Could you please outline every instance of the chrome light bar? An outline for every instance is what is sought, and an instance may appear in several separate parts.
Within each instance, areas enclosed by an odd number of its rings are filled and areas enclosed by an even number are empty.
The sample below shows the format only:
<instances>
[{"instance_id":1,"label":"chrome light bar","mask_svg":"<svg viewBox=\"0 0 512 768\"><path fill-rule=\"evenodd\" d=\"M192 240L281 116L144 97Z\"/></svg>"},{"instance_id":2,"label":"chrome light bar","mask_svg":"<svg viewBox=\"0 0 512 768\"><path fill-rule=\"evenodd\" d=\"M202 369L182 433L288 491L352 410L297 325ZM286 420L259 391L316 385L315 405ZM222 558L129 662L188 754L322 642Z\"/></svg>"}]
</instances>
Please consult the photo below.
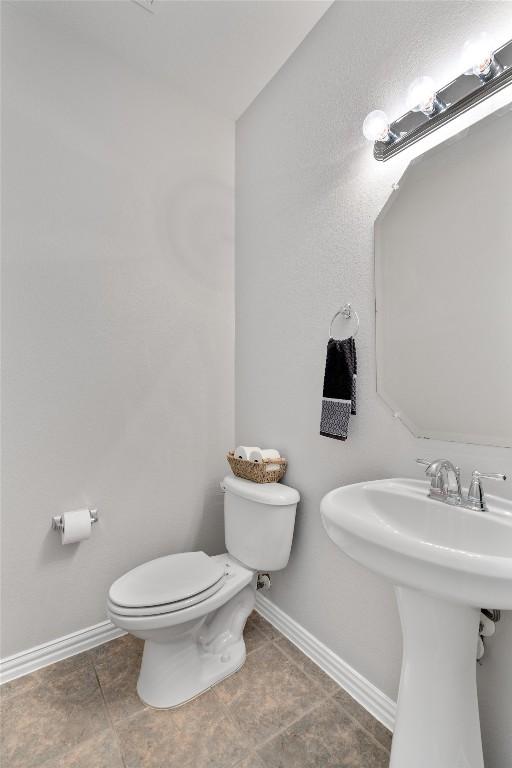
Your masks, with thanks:
<instances>
[{"instance_id":1,"label":"chrome light bar","mask_svg":"<svg viewBox=\"0 0 512 768\"><path fill-rule=\"evenodd\" d=\"M486 70L476 73L474 69L461 75L434 93L435 104L439 106L428 113L420 108L413 109L389 124L386 135L382 128L383 112L376 112L369 114L367 121L375 114L382 124L377 124L377 130L380 134L374 144L374 158L379 161L386 161L397 154L504 88L512 84L512 39L493 52ZM370 130L364 131L368 139L372 140L371 131L376 129L372 125Z\"/></svg>"}]
</instances>

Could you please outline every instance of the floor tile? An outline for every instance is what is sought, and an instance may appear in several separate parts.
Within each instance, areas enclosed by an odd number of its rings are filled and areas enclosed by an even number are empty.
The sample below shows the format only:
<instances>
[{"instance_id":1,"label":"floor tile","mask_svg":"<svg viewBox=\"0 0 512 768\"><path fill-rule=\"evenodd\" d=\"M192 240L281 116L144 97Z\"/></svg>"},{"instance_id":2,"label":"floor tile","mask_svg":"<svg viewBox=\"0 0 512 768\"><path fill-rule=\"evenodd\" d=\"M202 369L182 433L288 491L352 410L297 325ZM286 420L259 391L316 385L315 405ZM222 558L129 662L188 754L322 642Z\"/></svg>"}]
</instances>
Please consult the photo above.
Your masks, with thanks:
<instances>
[{"instance_id":1,"label":"floor tile","mask_svg":"<svg viewBox=\"0 0 512 768\"><path fill-rule=\"evenodd\" d=\"M11 681L0 686L0 702L4 702L11 697L26 692L37 685L37 679L34 672Z\"/></svg>"},{"instance_id":2,"label":"floor tile","mask_svg":"<svg viewBox=\"0 0 512 768\"><path fill-rule=\"evenodd\" d=\"M257 652L249 654L243 668L237 673L221 683L213 689L217 697L228 709L231 716L245 735L248 748L257 746L299 717L306 711L324 698L327 694L318 686L312 686L311 682L297 666L272 643L267 643Z\"/></svg>"},{"instance_id":3,"label":"floor tile","mask_svg":"<svg viewBox=\"0 0 512 768\"><path fill-rule=\"evenodd\" d=\"M172 768L327 768L387 768L391 734L361 706L259 615L253 612L244 631L249 657L240 671L194 701L176 710L158 711L145 706L135 692L144 642L129 635L21 678L0 688L1 724L0 763L7 768Z\"/></svg>"},{"instance_id":4,"label":"floor tile","mask_svg":"<svg viewBox=\"0 0 512 768\"><path fill-rule=\"evenodd\" d=\"M129 634L98 647L89 652L96 670L103 694L112 720L116 722L144 709L145 705L138 697L136 689L143 649L144 642Z\"/></svg>"},{"instance_id":5,"label":"floor tile","mask_svg":"<svg viewBox=\"0 0 512 768\"><path fill-rule=\"evenodd\" d=\"M266 768L265 764L255 751L249 755L241 762L236 764L235 768Z\"/></svg>"},{"instance_id":6,"label":"floor tile","mask_svg":"<svg viewBox=\"0 0 512 768\"><path fill-rule=\"evenodd\" d=\"M322 686L322 688L329 692L336 692L339 688L338 684L318 667L315 663L304 654L293 644L283 637L274 642L277 648L287 655L293 662L297 664L306 675L313 681Z\"/></svg>"},{"instance_id":7,"label":"floor tile","mask_svg":"<svg viewBox=\"0 0 512 768\"><path fill-rule=\"evenodd\" d=\"M327 700L274 738L257 752L267 768L344 768L388 768L389 756L386 750L376 743L368 733L356 725L352 719L332 700Z\"/></svg>"},{"instance_id":8,"label":"floor tile","mask_svg":"<svg viewBox=\"0 0 512 768\"><path fill-rule=\"evenodd\" d=\"M389 751L391 747L392 733L375 718L364 708L355 701L347 692L339 688L333 699L347 712L353 717L369 732Z\"/></svg>"},{"instance_id":9,"label":"floor tile","mask_svg":"<svg viewBox=\"0 0 512 768\"><path fill-rule=\"evenodd\" d=\"M78 676L82 674L88 674L92 667L92 663L88 652L75 655L43 668L33 673L33 675L37 684L42 684L59 687L63 682L67 684L69 675Z\"/></svg>"},{"instance_id":10,"label":"floor tile","mask_svg":"<svg viewBox=\"0 0 512 768\"><path fill-rule=\"evenodd\" d=\"M255 611L253 611L248 620L254 626L263 634L267 637L271 639L277 639L282 637L282 634L276 629L265 619L261 615Z\"/></svg>"},{"instance_id":11,"label":"floor tile","mask_svg":"<svg viewBox=\"0 0 512 768\"><path fill-rule=\"evenodd\" d=\"M213 692L209 691L190 703L174 710L157 710L149 708L116 726L119 736L126 768L231 768L241 761L247 753L247 747L244 738L220 705Z\"/></svg>"},{"instance_id":12,"label":"floor tile","mask_svg":"<svg viewBox=\"0 0 512 768\"><path fill-rule=\"evenodd\" d=\"M11 768L31 768L51 759L56 759L62 752L75 746L81 742L100 734L109 728L108 718L94 669L86 653L51 666L37 672L37 684L25 691L2 701L0 763Z\"/></svg>"},{"instance_id":13,"label":"floor tile","mask_svg":"<svg viewBox=\"0 0 512 768\"><path fill-rule=\"evenodd\" d=\"M70 673L79 674L83 672L91 667L91 661L87 653L83 653L65 659L4 684L0 688L0 701L4 702L8 699L21 693L25 693L32 689L38 685L43 684L54 686L61 680L66 678Z\"/></svg>"},{"instance_id":14,"label":"floor tile","mask_svg":"<svg viewBox=\"0 0 512 768\"><path fill-rule=\"evenodd\" d=\"M123 764L116 737L113 731L109 730L99 736L82 742L70 750L67 750L56 758L45 761L40 766L40 768L123 768Z\"/></svg>"},{"instance_id":15,"label":"floor tile","mask_svg":"<svg viewBox=\"0 0 512 768\"><path fill-rule=\"evenodd\" d=\"M258 628L257 621L255 621L253 617L258 614L252 614L248 619L244 631L244 638L247 654L257 649L265 643L270 642L271 638L265 634Z\"/></svg>"}]
</instances>

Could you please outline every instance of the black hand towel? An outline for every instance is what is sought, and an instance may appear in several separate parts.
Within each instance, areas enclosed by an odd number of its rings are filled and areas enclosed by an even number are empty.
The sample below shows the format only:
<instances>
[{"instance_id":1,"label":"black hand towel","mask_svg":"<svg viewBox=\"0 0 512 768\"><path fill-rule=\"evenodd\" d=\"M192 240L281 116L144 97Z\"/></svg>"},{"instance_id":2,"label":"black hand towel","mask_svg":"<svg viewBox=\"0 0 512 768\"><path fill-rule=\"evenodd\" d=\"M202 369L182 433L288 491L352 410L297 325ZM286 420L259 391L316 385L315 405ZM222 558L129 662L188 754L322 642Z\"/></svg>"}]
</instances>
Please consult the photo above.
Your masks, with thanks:
<instances>
[{"instance_id":1,"label":"black hand towel","mask_svg":"<svg viewBox=\"0 0 512 768\"><path fill-rule=\"evenodd\" d=\"M350 416L356 414L356 393L357 359L354 337L342 340L328 339L323 392L320 434L327 437L346 441Z\"/></svg>"}]
</instances>

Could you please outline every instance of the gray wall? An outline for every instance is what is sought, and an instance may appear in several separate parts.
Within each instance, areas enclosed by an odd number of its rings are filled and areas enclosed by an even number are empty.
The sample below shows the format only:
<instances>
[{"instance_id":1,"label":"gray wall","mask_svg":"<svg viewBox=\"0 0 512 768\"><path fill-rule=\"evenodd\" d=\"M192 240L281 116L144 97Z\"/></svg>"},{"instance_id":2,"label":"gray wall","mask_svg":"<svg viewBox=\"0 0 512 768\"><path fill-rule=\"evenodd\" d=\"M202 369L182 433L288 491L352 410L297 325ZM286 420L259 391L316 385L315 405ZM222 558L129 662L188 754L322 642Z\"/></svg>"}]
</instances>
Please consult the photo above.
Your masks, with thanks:
<instances>
[{"instance_id":1,"label":"gray wall","mask_svg":"<svg viewBox=\"0 0 512 768\"><path fill-rule=\"evenodd\" d=\"M233 237L234 125L190 102L162 82L147 80L114 59L34 21L21 5L3 4L3 194L3 320L4 342L2 657L104 620L104 599L110 583L125 570L158 555L199 548L215 553L223 550L222 498L217 483L225 471L224 451L233 443ZM87 542L65 547L49 528L52 515L86 505L99 507L100 521Z\"/></svg>"},{"instance_id":2,"label":"gray wall","mask_svg":"<svg viewBox=\"0 0 512 768\"><path fill-rule=\"evenodd\" d=\"M291 460L286 482L299 489L302 495L290 565L274 578L271 599L387 694L396 697L401 651L399 620L392 590L386 582L346 558L328 539L320 522L319 503L323 494L337 485L388 476L422 476L414 461L416 456L446 456L459 463L466 473L477 466L512 474L511 450L413 439L375 393L373 249L373 222L410 158L430 145L429 141L385 164L376 163L360 130L364 116L371 108L384 106L392 116L403 112L406 86L417 75L430 72L441 84L459 72L458 52L464 39L481 28L500 34L504 41L512 36L511 3L336 2L238 122L236 168L236 433L238 443L276 445ZM350 438L345 444L318 436L326 336L332 314L344 301L351 301L360 314L358 415L353 420ZM512 758L512 619L507 614L490 643L479 681L487 768L509 768ZM512 482L500 491L512 495ZM438 141L450 132L445 130L431 141Z\"/></svg>"}]
</instances>

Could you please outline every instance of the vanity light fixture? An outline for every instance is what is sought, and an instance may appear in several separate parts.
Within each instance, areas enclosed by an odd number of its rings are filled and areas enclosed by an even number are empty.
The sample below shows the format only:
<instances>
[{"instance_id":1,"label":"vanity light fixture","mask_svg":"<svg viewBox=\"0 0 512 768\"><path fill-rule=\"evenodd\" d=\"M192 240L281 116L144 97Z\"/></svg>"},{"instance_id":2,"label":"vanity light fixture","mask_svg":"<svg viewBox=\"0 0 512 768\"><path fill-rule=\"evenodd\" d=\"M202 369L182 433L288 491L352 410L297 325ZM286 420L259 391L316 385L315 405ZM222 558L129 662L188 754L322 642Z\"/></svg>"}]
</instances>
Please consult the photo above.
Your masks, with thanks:
<instances>
[{"instance_id":1,"label":"vanity light fixture","mask_svg":"<svg viewBox=\"0 0 512 768\"><path fill-rule=\"evenodd\" d=\"M437 89L432 79L426 76L416 78L411 84L407 93L407 106L409 111L391 123L382 110L373 110L366 118L363 124L363 133L368 140L374 143L374 158L380 161L387 160L504 88L512 84L512 39L497 49L487 34L482 33L466 41L461 52L461 64L464 72L451 82Z\"/></svg>"},{"instance_id":2,"label":"vanity light fixture","mask_svg":"<svg viewBox=\"0 0 512 768\"><path fill-rule=\"evenodd\" d=\"M476 36L467 40L464 44L461 54L461 63L463 67L465 75L476 75L482 82L486 82L498 73L500 68L495 58L493 51L494 46L487 34L484 32Z\"/></svg>"},{"instance_id":3,"label":"vanity light fixture","mask_svg":"<svg viewBox=\"0 0 512 768\"><path fill-rule=\"evenodd\" d=\"M410 111L421 112L429 118L446 107L439 99L437 95L433 80L427 76L423 76L415 79L409 87L407 94L407 105Z\"/></svg>"},{"instance_id":4,"label":"vanity light fixture","mask_svg":"<svg viewBox=\"0 0 512 768\"><path fill-rule=\"evenodd\" d=\"M381 110L374 110L368 114L363 123L363 135L370 141L374 141L389 142L391 139L389 120L385 112Z\"/></svg>"}]
</instances>

